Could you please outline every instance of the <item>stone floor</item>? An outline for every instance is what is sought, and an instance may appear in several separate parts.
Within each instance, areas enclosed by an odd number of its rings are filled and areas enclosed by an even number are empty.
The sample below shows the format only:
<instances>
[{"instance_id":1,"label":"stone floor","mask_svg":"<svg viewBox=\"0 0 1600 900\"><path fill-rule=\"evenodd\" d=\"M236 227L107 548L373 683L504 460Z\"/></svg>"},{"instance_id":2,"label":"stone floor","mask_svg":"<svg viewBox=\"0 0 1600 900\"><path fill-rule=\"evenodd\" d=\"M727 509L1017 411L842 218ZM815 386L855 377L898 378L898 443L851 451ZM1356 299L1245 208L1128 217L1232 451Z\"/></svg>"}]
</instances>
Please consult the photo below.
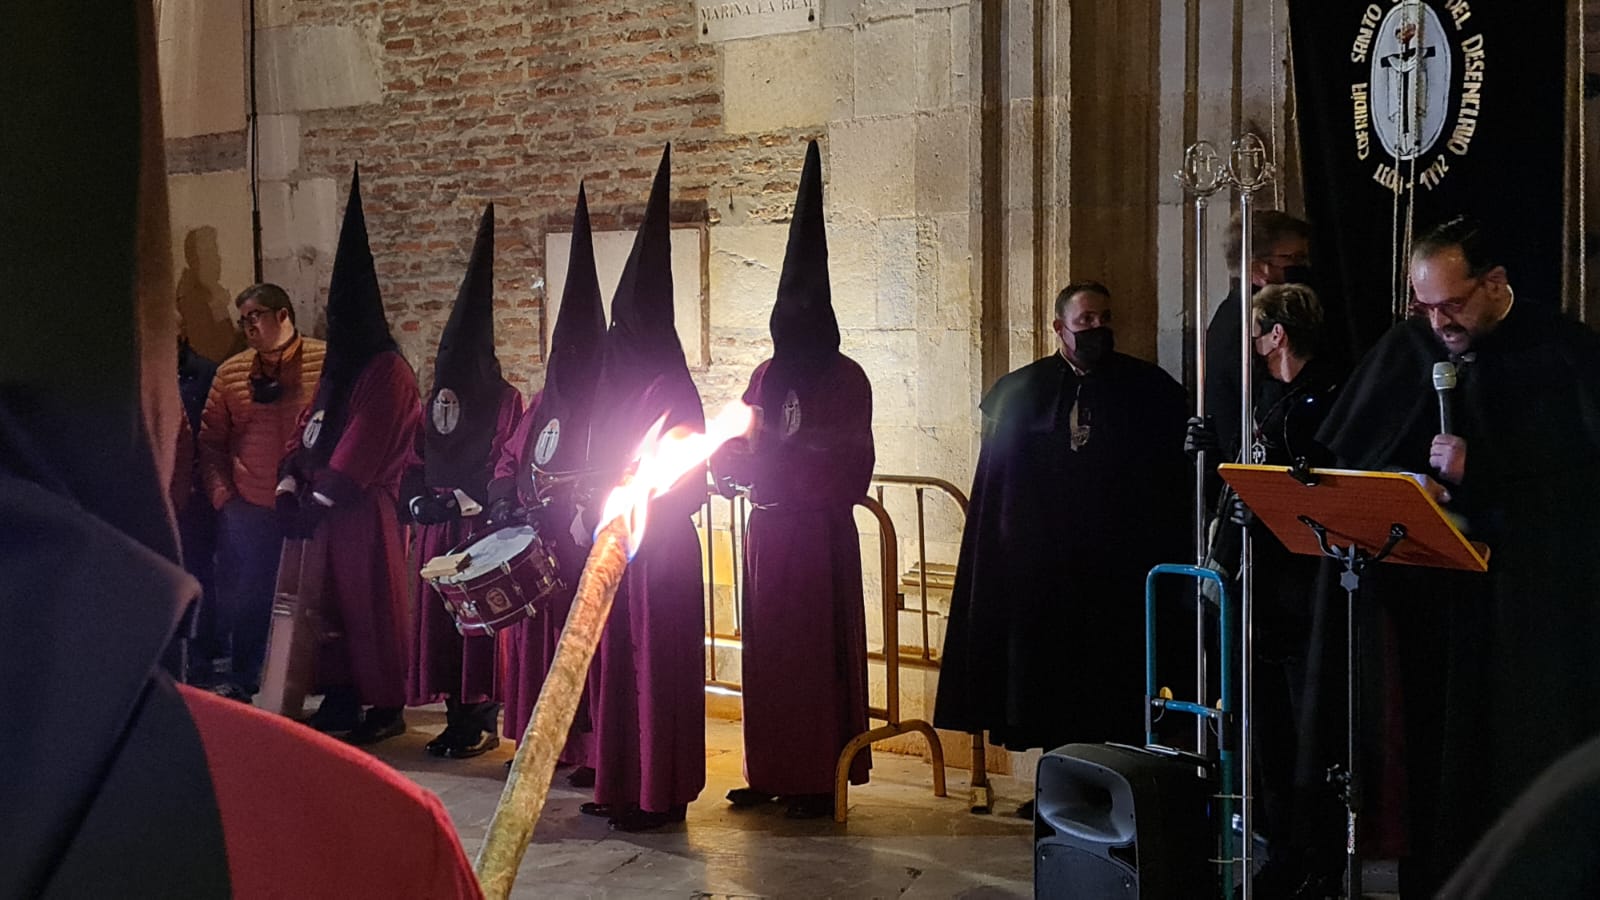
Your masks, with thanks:
<instances>
[{"instance_id":1,"label":"stone floor","mask_svg":"<svg viewBox=\"0 0 1600 900\"><path fill-rule=\"evenodd\" d=\"M567 787L559 773L533 842L521 866L513 898L652 898L839 897L974 898L1031 896L1031 825L1007 814L1029 796L1031 787L1003 777L994 778L999 815L975 816L968 812L966 771L949 769L949 797L933 797L929 765L911 757L877 754L871 783L851 790L849 823L787 820L778 806L734 812L722 798L727 790L742 785L739 723L708 720L708 786L689 810L687 822L652 834L611 833L604 820L580 815L578 808L591 794ZM499 798L512 748L508 742L490 754L467 761L437 760L423 753L423 744L443 726L442 707L408 711L409 733L377 746L377 755L440 797L454 821L469 858L475 854Z\"/></svg>"}]
</instances>

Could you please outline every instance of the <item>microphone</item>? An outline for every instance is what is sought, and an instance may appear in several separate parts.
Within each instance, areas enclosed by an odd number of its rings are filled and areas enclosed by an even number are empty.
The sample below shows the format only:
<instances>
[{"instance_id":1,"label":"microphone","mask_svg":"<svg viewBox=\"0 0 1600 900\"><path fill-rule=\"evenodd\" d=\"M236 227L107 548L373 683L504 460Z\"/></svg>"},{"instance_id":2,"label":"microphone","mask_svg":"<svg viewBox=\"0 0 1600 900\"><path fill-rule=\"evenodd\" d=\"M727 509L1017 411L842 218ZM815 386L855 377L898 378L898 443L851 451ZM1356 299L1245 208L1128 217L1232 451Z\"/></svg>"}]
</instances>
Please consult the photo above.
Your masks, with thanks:
<instances>
[{"instance_id":1,"label":"microphone","mask_svg":"<svg viewBox=\"0 0 1600 900\"><path fill-rule=\"evenodd\" d=\"M1441 434L1453 434L1450 400L1449 394L1457 387L1457 369L1454 363L1447 361L1435 362L1432 371L1432 382L1438 398Z\"/></svg>"}]
</instances>

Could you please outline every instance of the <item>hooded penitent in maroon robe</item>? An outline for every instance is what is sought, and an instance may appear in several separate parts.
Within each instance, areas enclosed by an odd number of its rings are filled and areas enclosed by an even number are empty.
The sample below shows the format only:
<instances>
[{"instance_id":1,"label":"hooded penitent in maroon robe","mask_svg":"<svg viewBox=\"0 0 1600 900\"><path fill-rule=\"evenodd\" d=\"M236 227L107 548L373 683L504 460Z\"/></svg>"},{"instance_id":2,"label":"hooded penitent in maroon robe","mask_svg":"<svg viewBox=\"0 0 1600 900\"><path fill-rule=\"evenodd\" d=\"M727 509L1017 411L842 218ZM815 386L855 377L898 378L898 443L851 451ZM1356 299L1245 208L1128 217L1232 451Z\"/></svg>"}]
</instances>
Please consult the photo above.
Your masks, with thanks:
<instances>
[{"instance_id":1,"label":"hooded penitent in maroon robe","mask_svg":"<svg viewBox=\"0 0 1600 900\"><path fill-rule=\"evenodd\" d=\"M443 700L452 705L458 702L470 706L498 699L496 639L492 637L463 637L436 592L426 580L417 579L417 608L414 629L415 648L407 682L407 705L422 705ZM446 553L476 533L490 530L481 515L415 526L419 564ZM524 414L521 392L509 384L503 384L496 397L490 397L494 441L498 444L511 441ZM484 486L460 489L483 506Z\"/></svg>"},{"instance_id":2,"label":"hooded penitent in maroon robe","mask_svg":"<svg viewBox=\"0 0 1600 900\"><path fill-rule=\"evenodd\" d=\"M327 315L327 350L322 375L296 449L284 466L297 483L296 495L280 495L280 511L294 520L285 527L290 540L319 536L330 548L321 605L331 631L341 636L319 647L317 679L326 696L314 725L329 731L347 730L358 705L374 708L352 729L351 742L365 743L402 733L410 627L405 546L397 506L401 478L413 459L422 416L414 373L400 354L388 330L368 243L357 174L352 184L331 279Z\"/></svg>"},{"instance_id":3,"label":"hooded penitent in maroon robe","mask_svg":"<svg viewBox=\"0 0 1600 900\"><path fill-rule=\"evenodd\" d=\"M504 445L490 490L494 508L527 509L556 556L564 586L539 615L509 630L505 642L504 733L513 740L522 740L564 626L587 553L572 537L571 526L576 515L575 480L588 467L592 402L599 374L605 325L585 192L581 184L575 211L567 277L552 334L544 387L516 432ZM592 731L587 691L581 700L560 761L582 767L590 766ZM576 784L588 784L583 777L573 777Z\"/></svg>"},{"instance_id":4,"label":"hooded penitent in maroon robe","mask_svg":"<svg viewBox=\"0 0 1600 900\"><path fill-rule=\"evenodd\" d=\"M651 504L647 530L618 593L591 672L591 699L596 728L596 800L585 811L611 816L614 827L631 831L682 820L686 807L705 786L704 625L700 547L691 517L705 499L704 469L697 469ZM703 431L704 413L674 326L668 207L670 147L663 154L644 218L614 298L596 402L597 420L590 454L605 474L600 483L609 485L637 452L639 442L656 421Z\"/></svg>"},{"instance_id":5,"label":"hooded penitent in maroon robe","mask_svg":"<svg viewBox=\"0 0 1600 900\"><path fill-rule=\"evenodd\" d=\"M839 352L839 330L831 305L819 152L814 141L808 148L771 324L775 357L757 367L743 400L762 409L761 427L751 440L731 443L713 464L717 475L749 487L753 506L746 540L742 664L745 771L750 787L729 794L736 806L782 796L791 799L790 816L831 814L836 763L843 746L867 728L866 639L860 547L852 507L867 491L874 463L870 382L857 364ZM865 752L856 755L851 775L855 783L865 782L871 757Z\"/></svg>"},{"instance_id":6,"label":"hooded penitent in maroon robe","mask_svg":"<svg viewBox=\"0 0 1600 900\"><path fill-rule=\"evenodd\" d=\"M450 551L474 533L488 528L483 516L462 517L457 491L483 508L489 504L487 489L501 445L511 436L522 413L522 394L504 380L495 351L493 304L494 206L490 204L482 216L466 274L440 341L422 434L422 466L413 468L401 493L415 523L419 565ZM407 687L407 704L420 705L444 700L447 707L447 728L425 747L432 755L459 758L476 756L498 745L496 725L498 706L496 639L491 636L463 637L432 586L419 576L415 581L414 642Z\"/></svg>"},{"instance_id":7,"label":"hooded penitent in maroon robe","mask_svg":"<svg viewBox=\"0 0 1600 900\"><path fill-rule=\"evenodd\" d=\"M440 803L382 765L293 723L175 684L158 663L198 595L198 584L179 566L177 538L166 496L182 412L173 378L175 340L154 21L149 2L99 8L50 3L12 10L0 35L0 66L15 84L25 70L28 87L0 101L7 119L31 124L0 139L9 165L0 169L0 222L37 240L0 243L9 328L0 332L0 569L0 833L0 897L239 898L271 896L481 896Z\"/></svg>"}]
</instances>

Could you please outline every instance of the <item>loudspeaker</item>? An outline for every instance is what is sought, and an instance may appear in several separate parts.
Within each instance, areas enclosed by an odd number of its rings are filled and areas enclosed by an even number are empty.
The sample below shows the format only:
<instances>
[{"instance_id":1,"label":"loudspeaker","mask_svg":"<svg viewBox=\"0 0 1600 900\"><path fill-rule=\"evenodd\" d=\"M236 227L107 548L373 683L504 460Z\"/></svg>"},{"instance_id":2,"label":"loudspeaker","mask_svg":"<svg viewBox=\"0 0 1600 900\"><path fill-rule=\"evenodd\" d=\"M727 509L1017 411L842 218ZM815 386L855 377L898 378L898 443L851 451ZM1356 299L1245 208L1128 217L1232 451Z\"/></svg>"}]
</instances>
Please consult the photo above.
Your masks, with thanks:
<instances>
[{"instance_id":1,"label":"loudspeaker","mask_svg":"<svg viewBox=\"0 0 1600 900\"><path fill-rule=\"evenodd\" d=\"M1036 776L1034 882L1035 897L1095 900L1190 898L1218 895L1218 870L1213 861L1219 832L1213 820L1213 784L1207 761L1187 753L1112 744L1069 744L1043 755Z\"/></svg>"}]
</instances>

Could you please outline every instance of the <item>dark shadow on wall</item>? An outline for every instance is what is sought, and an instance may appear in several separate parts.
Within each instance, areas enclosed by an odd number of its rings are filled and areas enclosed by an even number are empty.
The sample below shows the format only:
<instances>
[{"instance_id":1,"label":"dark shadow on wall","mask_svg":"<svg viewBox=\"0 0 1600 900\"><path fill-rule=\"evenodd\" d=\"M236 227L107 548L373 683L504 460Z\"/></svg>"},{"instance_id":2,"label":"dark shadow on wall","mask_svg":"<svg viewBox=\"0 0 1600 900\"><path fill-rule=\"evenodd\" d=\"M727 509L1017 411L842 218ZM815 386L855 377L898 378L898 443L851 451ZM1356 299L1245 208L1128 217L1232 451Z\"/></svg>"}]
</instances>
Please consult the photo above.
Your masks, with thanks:
<instances>
[{"instance_id":1,"label":"dark shadow on wall","mask_svg":"<svg viewBox=\"0 0 1600 900\"><path fill-rule=\"evenodd\" d=\"M233 317L232 295L220 283L222 267L216 229L211 226L201 226L188 231L184 239L185 267L177 282L177 305L193 348L207 358L220 361L243 349L245 345L242 333L237 329Z\"/></svg>"}]
</instances>

